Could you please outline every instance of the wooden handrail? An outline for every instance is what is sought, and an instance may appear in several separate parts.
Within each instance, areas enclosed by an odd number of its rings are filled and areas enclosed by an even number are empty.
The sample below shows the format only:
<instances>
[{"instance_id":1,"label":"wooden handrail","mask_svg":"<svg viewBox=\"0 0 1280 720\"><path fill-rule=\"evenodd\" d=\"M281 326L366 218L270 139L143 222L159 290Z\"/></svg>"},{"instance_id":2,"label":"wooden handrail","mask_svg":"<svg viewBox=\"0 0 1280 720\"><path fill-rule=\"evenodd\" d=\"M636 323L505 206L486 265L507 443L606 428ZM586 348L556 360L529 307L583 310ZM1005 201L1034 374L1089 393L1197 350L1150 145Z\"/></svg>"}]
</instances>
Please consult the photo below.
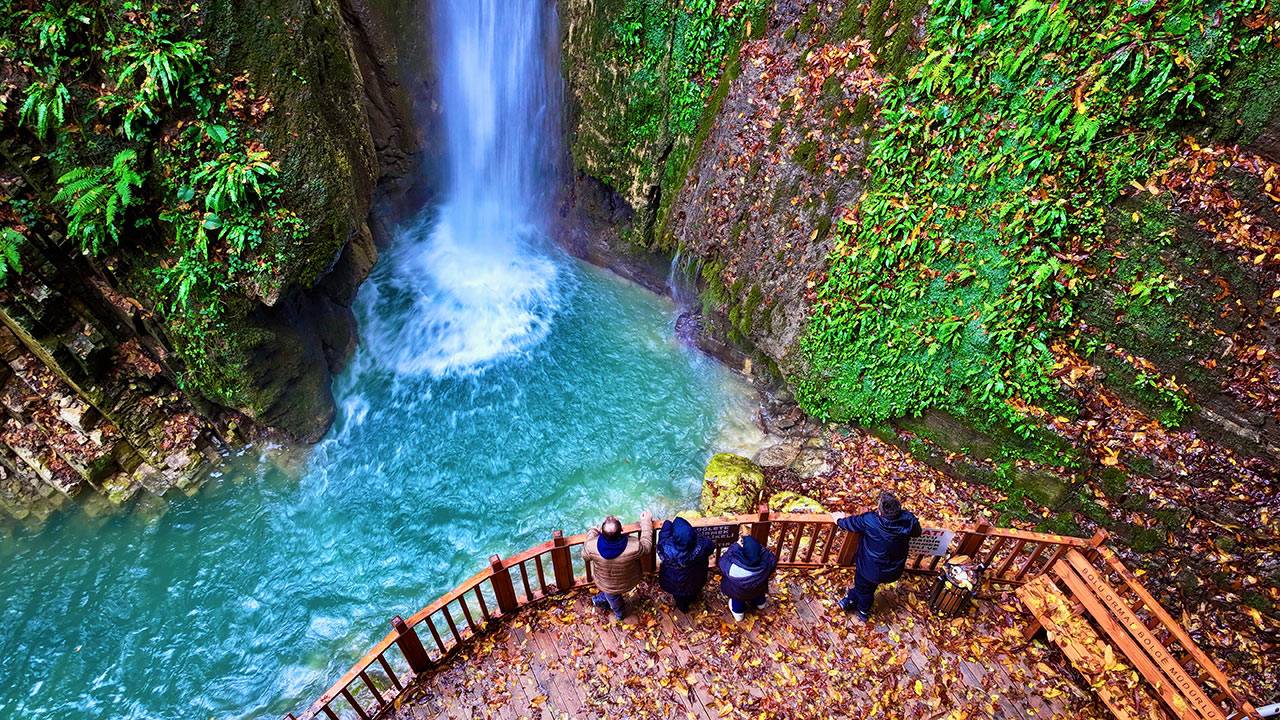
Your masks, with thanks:
<instances>
[{"instance_id":1,"label":"wooden handrail","mask_svg":"<svg viewBox=\"0 0 1280 720\"><path fill-rule=\"evenodd\" d=\"M549 593L564 592L591 584L592 571L588 563L580 577L572 564L587 536L586 532L566 537L557 530L552 539L503 559L492 555L487 567L403 621L394 617L392 630L295 719L291 714L284 716L290 720L333 719L348 705L360 718L380 718L418 674L424 673L497 621L547 597ZM981 557L989 569L985 581L1020 585L1042 574L1069 549L1081 549L1120 574L1128 585L1138 583L1096 535L1094 540L989 526L981 522L950 529L954 534L946 552ZM829 514L773 513L763 507L755 514L688 519L696 529L736 525L740 534L746 527L757 540L776 550L780 567L807 569L853 565L858 543L858 535L838 532ZM1225 676L1161 608L1158 616L1193 657L1233 699L1242 702L1228 687ZM906 570L917 573L935 573L941 556L912 555ZM406 669L399 676L386 656L394 647L401 653ZM436 648L436 658L422 642L417 629L425 624ZM466 621L460 628L448 607L456 604ZM379 670L389 684L379 690L372 680ZM432 617L442 613L447 625L444 635ZM490 609L484 597L486 583L496 603ZM369 689L371 706L363 705L361 687ZM638 522L624 525L625 533L639 533ZM470 607L478 607L483 617L477 622ZM518 586L511 570L519 572ZM645 570L655 567L651 557ZM478 605L468 605L473 594ZM663 521L654 519L655 531ZM548 571L555 582L547 584ZM813 557L820 542L822 551Z\"/></svg>"}]
</instances>

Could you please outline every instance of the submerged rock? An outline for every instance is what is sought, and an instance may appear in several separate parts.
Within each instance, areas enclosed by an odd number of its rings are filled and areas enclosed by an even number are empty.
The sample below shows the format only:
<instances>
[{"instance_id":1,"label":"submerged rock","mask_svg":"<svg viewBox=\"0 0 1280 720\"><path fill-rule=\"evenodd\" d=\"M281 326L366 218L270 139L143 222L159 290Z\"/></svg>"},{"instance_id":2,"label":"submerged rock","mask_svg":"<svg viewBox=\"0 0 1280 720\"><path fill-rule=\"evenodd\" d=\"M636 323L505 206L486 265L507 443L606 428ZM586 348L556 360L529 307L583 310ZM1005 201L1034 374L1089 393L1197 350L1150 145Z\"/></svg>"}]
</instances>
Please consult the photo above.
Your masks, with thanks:
<instances>
[{"instance_id":1,"label":"submerged rock","mask_svg":"<svg viewBox=\"0 0 1280 720\"><path fill-rule=\"evenodd\" d=\"M720 453L712 457L705 470L701 496L701 511L706 515L742 514L752 512L758 504L764 484L764 474L762 468L747 458L729 453Z\"/></svg>"}]
</instances>

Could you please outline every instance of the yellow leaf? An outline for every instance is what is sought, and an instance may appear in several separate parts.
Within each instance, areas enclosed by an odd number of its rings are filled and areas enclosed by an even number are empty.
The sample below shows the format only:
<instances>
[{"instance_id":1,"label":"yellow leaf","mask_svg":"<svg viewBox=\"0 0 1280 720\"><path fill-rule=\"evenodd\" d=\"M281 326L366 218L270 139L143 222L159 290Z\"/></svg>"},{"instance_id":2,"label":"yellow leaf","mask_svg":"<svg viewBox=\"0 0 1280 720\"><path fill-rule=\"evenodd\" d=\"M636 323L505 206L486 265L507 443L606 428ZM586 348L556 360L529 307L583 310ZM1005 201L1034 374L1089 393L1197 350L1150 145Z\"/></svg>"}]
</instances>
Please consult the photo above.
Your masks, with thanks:
<instances>
[{"instance_id":1,"label":"yellow leaf","mask_svg":"<svg viewBox=\"0 0 1280 720\"><path fill-rule=\"evenodd\" d=\"M1259 610L1253 607L1245 607L1245 611L1253 620L1257 624L1259 628L1263 628L1263 619Z\"/></svg>"}]
</instances>

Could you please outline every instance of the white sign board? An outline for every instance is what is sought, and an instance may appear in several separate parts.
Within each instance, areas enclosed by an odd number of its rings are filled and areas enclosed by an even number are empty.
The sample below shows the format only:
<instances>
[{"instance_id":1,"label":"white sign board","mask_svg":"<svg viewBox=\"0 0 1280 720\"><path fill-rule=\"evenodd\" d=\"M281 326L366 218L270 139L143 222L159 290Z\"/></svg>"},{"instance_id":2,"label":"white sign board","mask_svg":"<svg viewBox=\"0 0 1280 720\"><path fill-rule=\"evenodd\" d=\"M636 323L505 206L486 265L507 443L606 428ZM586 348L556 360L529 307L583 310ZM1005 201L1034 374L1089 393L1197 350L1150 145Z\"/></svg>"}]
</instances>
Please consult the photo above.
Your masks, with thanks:
<instances>
[{"instance_id":1,"label":"white sign board","mask_svg":"<svg viewBox=\"0 0 1280 720\"><path fill-rule=\"evenodd\" d=\"M913 554L933 556L945 555L954 536L953 531L943 529L925 528L921 536L911 539L909 546L909 552Z\"/></svg>"}]
</instances>

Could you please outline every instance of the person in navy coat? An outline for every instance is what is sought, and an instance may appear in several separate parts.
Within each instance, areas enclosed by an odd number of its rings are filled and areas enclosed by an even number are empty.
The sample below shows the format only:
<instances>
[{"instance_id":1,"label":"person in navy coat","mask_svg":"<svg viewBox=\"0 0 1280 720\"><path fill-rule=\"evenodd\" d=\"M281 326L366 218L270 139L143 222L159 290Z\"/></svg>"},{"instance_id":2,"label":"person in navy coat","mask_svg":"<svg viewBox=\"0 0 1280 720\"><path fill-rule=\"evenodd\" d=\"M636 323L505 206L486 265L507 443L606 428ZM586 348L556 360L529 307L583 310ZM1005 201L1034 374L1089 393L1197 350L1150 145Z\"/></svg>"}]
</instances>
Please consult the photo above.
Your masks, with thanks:
<instances>
[{"instance_id":1,"label":"person in navy coat","mask_svg":"<svg viewBox=\"0 0 1280 720\"><path fill-rule=\"evenodd\" d=\"M837 525L843 531L862 533L856 557L855 583L838 602L841 609L854 614L859 621L864 623L868 620L878 585L897 581L904 571L910 539L922 535L921 525L912 513L903 509L899 500L891 492L880 493L877 510L850 516L843 513L831 513Z\"/></svg>"},{"instance_id":2,"label":"person in navy coat","mask_svg":"<svg viewBox=\"0 0 1280 720\"><path fill-rule=\"evenodd\" d=\"M721 590L729 599L730 610L736 622L743 620L746 612L764 608L770 579L776 570L777 562L776 554L764 547L750 535L746 535L723 551L719 561L721 576Z\"/></svg>"},{"instance_id":3,"label":"person in navy coat","mask_svg":"<svg viewBox=\"0 0 1280 720\"><path fill-rule=\"evenodd\" d=\"M688 612L692 603L700 596L708 579L709 559L716 548L711 541L697 533L686 519L679 517L663 523L657 548L659 561L658 577L660 588L672 595L675 605L683 612Z\"/></svg>"}]
</instances>

